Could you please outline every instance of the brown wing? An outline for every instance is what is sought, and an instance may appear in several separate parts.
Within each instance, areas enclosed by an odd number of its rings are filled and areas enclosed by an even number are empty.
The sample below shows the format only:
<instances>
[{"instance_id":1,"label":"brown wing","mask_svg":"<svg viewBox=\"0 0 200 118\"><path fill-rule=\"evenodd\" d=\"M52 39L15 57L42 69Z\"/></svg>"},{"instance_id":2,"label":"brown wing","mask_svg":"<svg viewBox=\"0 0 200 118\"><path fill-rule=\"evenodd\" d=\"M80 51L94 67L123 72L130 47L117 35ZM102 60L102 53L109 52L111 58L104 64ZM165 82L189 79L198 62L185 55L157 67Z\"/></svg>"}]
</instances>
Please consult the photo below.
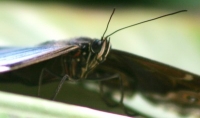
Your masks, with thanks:
<instances>
[{"instance_id":1,"label":"brown wing","mask_svg":"<svg viewBox=\"0 0 200 118\"><path fill-rule=\"evenodd\" d=\"M132 91L136 90L140 92L149 98L152 98L157 100L166 101L172 101L179 102L182 104L196 105L199 106L200 104L200 94L198 93L200 89L200 76L191 73L180 69L176 68L157 62L132 54L116 50L112 50L104 63L99 65L95 71L94 69L94 73L89 76L89 78L95 78L93 77L97 76L100 78L107 77L115 73L121 74L120 75L124 82L124 84L127 88L132 89ZM115 86L111 84L110 84L109 86Z\"/></svg>"}]
</instances>

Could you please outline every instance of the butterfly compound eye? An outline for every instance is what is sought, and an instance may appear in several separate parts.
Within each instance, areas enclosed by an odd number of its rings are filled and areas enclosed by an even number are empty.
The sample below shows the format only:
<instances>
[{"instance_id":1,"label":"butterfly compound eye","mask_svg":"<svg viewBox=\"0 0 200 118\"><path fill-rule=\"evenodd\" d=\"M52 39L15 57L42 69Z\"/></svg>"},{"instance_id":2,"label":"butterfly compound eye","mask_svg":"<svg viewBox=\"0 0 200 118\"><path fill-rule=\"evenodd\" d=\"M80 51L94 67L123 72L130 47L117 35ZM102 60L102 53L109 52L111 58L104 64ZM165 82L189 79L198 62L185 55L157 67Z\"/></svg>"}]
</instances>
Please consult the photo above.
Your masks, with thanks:
<instances>
[{"instance_id":1,"label":"butterfly compound eye","mask_svg":"<svg viewBox=\"0 0 200 118\"><path fill-rule=\"evenodd\" d=\"M94 53L99 53L102 47L102 43L104 43L100 40L96 40L92 43L91 47L91 51Z\"/></svg>"}]
</instances>

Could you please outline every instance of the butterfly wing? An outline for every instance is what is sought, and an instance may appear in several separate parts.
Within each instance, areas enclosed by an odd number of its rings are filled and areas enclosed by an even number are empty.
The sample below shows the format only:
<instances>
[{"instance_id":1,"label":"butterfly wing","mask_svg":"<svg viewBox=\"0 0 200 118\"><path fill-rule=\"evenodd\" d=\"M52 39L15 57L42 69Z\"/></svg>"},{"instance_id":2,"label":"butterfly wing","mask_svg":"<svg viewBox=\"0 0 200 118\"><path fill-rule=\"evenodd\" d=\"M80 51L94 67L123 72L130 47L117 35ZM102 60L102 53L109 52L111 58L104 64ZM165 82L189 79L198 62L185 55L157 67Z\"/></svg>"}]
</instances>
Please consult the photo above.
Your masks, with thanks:
<instances>
[{"instance_id":1,"label":"butterfly wing","mask_svg":"<svg viewBox=\"0 0 200 118\"><path fill-rule=\"evenodd\" d=\"M125 88L130 90L131 91L139 91L145 96L151 99L155 99L157 101L173 101L181 103L179 104L195 105L199 106L200 104L199 100L197 99L200 99L200 94L198 93L200 89L200 76L180 69L151 60L132 54L116 50L111 50L111 51L105 62L99 65L96 69L93 74L89 75L88 79L89 78L96 78L94 77L104 78L108 77L116 73L118 73L124 82L123 85L124 83ZM110 83L109 86L116 86L112 83Z\"/></svg>"},{"instance_id":2,"label":"butterfly wing","mask_svg":"<svg viewBox=\"0 0 200 118\"><path fill-rule=\"evenodd\" d=\"M41 62L59 56L63 54L67 54L69 52L78 48L78 46L76 45L68 45L66 41L54 41L45 43L42 44L37 46L31 47L1 47L0 50L0 73L1 73L17 69Z\"/></svg>"}]
</instances>

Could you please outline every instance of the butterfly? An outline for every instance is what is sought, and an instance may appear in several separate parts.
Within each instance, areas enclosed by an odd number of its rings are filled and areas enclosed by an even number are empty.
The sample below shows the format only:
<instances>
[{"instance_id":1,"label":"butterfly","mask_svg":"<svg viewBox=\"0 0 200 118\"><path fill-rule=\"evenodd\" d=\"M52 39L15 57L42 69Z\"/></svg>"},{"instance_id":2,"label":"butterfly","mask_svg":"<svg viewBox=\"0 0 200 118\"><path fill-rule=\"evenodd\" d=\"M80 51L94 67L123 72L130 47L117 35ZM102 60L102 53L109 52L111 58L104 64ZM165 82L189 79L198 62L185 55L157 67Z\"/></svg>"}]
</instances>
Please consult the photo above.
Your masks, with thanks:
<instances>
[{"instance_id":1,"label":"butterfly","mask_svg":"<svg viewBox=\"0 0 200 118\"><path fill-rule=\"evenodd\" d=\"M101 39L93 39L85 37L81 37L66 41L51 41L43 43L37 46L29 47L0 47L0 82L21 82L28 85L39 85L38 91L38 95L40 95L40 90L41 84L61 80L52 99L55 99L65 81L78 81L82 80L101 81L107 86L120 89L121 94L120 103L122 107L124 107L123 102L124 90L134 91L139 91L148 99L155 102L171 102L179 106L198 107L199 105L199 93L200 76L180 69L176 68L151 60L132 54L117 50L111 49L110 38L111 35L121 30L146 22L153 20L185 11L184 10L176 12L152 19L122 28L104 37L108 27L108 25ZM114 10L108 22L109 23L115 10ZM103 87L101 87L101 92L103 95ZM106 98L104 98L105 102Z\"/></svg>"}]
</instances>

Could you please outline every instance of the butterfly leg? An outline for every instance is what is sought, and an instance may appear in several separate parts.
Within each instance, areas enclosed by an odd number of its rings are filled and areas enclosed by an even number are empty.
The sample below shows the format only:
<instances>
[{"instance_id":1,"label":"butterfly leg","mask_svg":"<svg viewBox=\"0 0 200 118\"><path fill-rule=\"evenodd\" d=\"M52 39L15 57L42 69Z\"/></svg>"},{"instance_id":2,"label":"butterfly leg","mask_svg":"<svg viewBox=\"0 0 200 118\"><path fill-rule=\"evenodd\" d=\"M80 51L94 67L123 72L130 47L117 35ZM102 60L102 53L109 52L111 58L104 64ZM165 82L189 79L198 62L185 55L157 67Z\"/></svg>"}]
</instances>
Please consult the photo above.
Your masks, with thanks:
<instances>
[{"instance_id":1,"label":"butterfly leg","mask_svg":"<svg viewBox=\"0 0 200 118\"><path fill-rule=\"evenodd\" d=\"M44 68L43 68L40 75L38 85L38 92L37 96L40 97L40 92L43 78L44 74L47 73L54 75L54 74L49 71L48 69Z\"/></svg>"},{"instance_id":2,"label":"butterfly leg","mask_svg":"<svg viewBox=\"0 0 200 118\"><path fill-rule=\"evenodd\" d=\"M111 79L118 78L120 87L120 99L119 104L114 104L110 102L108 102L104 96L104 94L102 82L100 84L100 90L101 96L103 100L107 105L111 107L115 107L119 105L120 105L120 106L124 111L127 115L131 116L135 116L138 115L138 114L132 111L127 109L124 105L123 100L124 102L124 92L123 81L120 76L121 75L116 74L107 78L101 79L103 80L107 80Z\"/></svg>"},{"instance_id":3,"label":"butterfly leg","mask_svg":"<svg viewBox=\"0 0 200 118\"><path fill-rule=\"evenodd\" d=\"M54 95L53 94L52 100L56 100L55 99L59 92L61 88L66 80L70 80L70 77L68 75L64 75L61 80L60 83L59 83Z\"/></svg>"},{"instance_id":4,"label":"butterfly leg","mask_svg":"<svg viewBox=\"0 0 200 118\"><path fill-rule=\"evenodd\" d=\"M57 87L56 91L55 92L55 93L51 99L54 100L55 100L55 99L59 92L63 84L66 80L71 80L71 79L67 74L62 77L57 75L49 70L45 68L44 68L41 73L40 76L38 86L39 84L38 89L38 96L40 96L41 85L42 83L43 76L45 73L45 72L52 75L53 76L55 76L57 78L61 78L61 80Z\"/></svg>"},{"instance_id":5,"label":"butterfly leg","mask_svg":"<svg viewBox=\"0 0 200 118\"><path fill-rule=\"evenodd\" d=\"M120 76L117 74L114 75L106 78L98 79L101 80L100 83L100 87L99 85L100 90L100 94L103 101L110 107L116 107L120 104L116 103L112 103L107 99L106 98L104 94L103 83L102 81L111 79L117 78ZM121 97L120 100L121 102Z\"/></svg>"}]
</instances>

